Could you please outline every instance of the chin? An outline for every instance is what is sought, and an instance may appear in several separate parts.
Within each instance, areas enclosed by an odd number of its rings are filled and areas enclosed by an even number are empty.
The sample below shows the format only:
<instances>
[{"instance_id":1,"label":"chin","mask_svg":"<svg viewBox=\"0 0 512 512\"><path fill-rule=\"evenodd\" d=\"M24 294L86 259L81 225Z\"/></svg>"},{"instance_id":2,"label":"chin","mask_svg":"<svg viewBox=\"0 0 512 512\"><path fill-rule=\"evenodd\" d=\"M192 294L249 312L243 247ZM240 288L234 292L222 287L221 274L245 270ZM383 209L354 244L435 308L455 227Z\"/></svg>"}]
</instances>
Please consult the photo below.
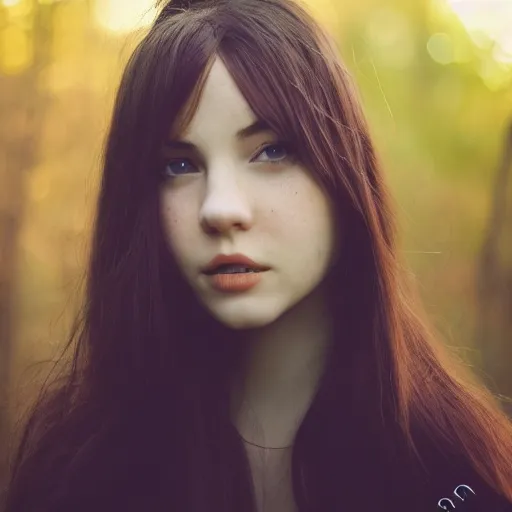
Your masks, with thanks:
<instances>
[{"instance_id":1,"label":"chin","mask_svg":"<svg viewBox=\"0 0 512 512\"><path fill-rule=\"evenodd\" d=\"M219 322L225 326L234 330L256 329L264 327L275 321L281 314L281 312L274 309L273 311L266 309L257 311L256 308L237 310L237 308L233 308L229 310L217 308L214 309L208 308L211 315Z\"/></svg>"}]
</instances>

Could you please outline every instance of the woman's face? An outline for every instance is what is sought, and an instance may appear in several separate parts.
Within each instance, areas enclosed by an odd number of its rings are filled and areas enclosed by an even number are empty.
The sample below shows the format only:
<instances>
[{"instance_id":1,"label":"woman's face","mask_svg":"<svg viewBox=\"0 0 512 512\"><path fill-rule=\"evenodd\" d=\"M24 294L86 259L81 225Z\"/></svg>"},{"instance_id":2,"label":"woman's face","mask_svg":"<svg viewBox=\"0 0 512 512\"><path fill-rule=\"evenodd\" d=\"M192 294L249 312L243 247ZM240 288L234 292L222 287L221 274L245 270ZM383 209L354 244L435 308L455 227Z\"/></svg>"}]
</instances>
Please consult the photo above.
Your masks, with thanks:
<instances>
[{"instance_id":1,"label":"woman's face","mask_svg":"<svg viewBox=\"0 0 512 512\"><path fill-rule=\"evenodd\" d=\"M253 124L257 120L223 63L218 57L209 74L195 115L184 133L170 142L165 151L167 165L164 172L167 177L161 191L161 207L168 244L182 273L199 299L217 320L234 329L262 327L275 320L317 288L335 259L336 237L332 204L308 170L281 144L275 133L267 130L241 134L241 130ZM217 278L202 273L204 268L217 254L229 255L241 253L269 269L257 274L258 283L245 291L219 290L215 284ZM241 277L252 279L256 274Z\"/></svg>"}]
</instances>

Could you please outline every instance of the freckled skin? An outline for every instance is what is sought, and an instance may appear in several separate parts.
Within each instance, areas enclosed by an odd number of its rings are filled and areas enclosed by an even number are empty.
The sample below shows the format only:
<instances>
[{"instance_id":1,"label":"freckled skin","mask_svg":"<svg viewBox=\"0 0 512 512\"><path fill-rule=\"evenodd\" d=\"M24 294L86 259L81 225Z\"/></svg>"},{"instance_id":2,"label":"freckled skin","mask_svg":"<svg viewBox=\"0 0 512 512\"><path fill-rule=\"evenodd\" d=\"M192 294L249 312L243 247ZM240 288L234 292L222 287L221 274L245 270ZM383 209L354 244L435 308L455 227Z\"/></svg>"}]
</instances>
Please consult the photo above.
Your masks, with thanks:
<instances>
[{"instance_id":1,"label":"freckled skin","mask_svg":"<svg viewBox=\"0 0 512 512\"><path fill-rule=\"evenodd\" d=\"M253 123L256 118L223 63L217 58L210 72L196 112L190 124L180 138L197 146L200 158L172 149L172 160L191 159L197 169L168 178L161 191L161 207L168 243L182 272L199 299L217 320L234 329L261 327L272 322L312 292L322 280L335 258L335 229L332 203L307 169L292 159L286 158L277 164L268 162L275 156L270 152L262 152L263 146L277 143L279 139L271 132L258 133L244 140L236 139L237 131ZM245 292L234 294L222 294L211 287L208 279L200 269L219 253L227 254L241 253L270 268L257 286Z\"/></svg>"}]
</instances>

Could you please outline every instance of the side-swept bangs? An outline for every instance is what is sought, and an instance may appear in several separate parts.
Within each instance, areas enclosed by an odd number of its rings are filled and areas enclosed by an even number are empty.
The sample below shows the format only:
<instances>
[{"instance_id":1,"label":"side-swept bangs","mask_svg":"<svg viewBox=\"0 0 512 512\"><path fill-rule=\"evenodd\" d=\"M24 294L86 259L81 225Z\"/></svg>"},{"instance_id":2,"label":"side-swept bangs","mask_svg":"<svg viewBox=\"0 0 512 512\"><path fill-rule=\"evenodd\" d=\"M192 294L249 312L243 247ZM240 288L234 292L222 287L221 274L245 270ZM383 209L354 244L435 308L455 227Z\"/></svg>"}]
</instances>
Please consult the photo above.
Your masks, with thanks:
<instances>
[{"instance_id":1,"label":"side-swept bangs","mask_svg":"<svg viewBox=\"0 0 512 512\"><path fill-rule=\"evenodd\" d=\"M233 9L230 2L218 2L210 8L191 9L160 17L134 53L125 74L124 96L119 98L119 114L125 137L121 143L133 154L125 156L131 167L138 162L142 173L154 169L159 151L170 133L177 134L184 131L194 114L207 76L215 57L221 58L257 118L265 120L274 131L293 145L301 160L312 171L329 194L336 195L335 204L351 204L360 212L363 201L358 196L354 180L365 179L365 172L372 171L364 160L369 144L356 101L351 100L355 92L346 70L341 67L333 44L299 6L291 3L288 10L272 0L260 0L266 8L255 8L253 1L240 0Z\"/></svg>"}]
</instances>

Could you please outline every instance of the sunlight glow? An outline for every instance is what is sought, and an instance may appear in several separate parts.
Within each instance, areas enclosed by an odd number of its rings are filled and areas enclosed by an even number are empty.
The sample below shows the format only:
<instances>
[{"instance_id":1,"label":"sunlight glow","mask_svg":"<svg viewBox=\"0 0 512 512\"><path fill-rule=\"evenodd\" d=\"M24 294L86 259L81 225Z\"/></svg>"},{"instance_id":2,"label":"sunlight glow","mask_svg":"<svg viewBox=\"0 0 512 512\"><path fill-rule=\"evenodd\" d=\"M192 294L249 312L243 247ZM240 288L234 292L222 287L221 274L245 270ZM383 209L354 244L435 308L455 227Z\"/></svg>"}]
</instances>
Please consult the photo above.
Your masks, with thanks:
<instances>
[{"instance_id":1,"label":"sunlight glow","mask_svg":"<svg viewBox=\"0 0 512 512\"><path fill-rule=\"evenodd\" d=\"M456 14L465 26L476 44L482 43L485 44L486 36L496 43L497 47L494 53L495 58L503 62L507 62L512 63L512 0L446 0Z\"/></svg>"},{"instance_id":2,"label":"sunlight glow","mask_svg":"<svg viewBox=\"0 0 512 512\"><path fill-rule=\"evenodd\" d=\"M95 0L95 16L98 22L101 26L109 31L123 33L139 29L150 25L155 19L157 12L154 6L155 0L139 0L135 1L117 0Z\"/></svg>"},{"instance_id":3,"label":"sunlight glow","mask_svg":"<svg viewBox=\"0 0 512 512\"><path fill-rule=\"evenodd\" d=\"M94 0L95 4L95 18L102 27L110 31L124 33L139 29L150 25L156 19L157 11L154 5L156 0ZM314 14L331 28L335 28L338 20L338 16L335 6L337 0L304 0ZM4 2L15 2L20 0L0 0Z\"/></svg>"}]
</instances>

